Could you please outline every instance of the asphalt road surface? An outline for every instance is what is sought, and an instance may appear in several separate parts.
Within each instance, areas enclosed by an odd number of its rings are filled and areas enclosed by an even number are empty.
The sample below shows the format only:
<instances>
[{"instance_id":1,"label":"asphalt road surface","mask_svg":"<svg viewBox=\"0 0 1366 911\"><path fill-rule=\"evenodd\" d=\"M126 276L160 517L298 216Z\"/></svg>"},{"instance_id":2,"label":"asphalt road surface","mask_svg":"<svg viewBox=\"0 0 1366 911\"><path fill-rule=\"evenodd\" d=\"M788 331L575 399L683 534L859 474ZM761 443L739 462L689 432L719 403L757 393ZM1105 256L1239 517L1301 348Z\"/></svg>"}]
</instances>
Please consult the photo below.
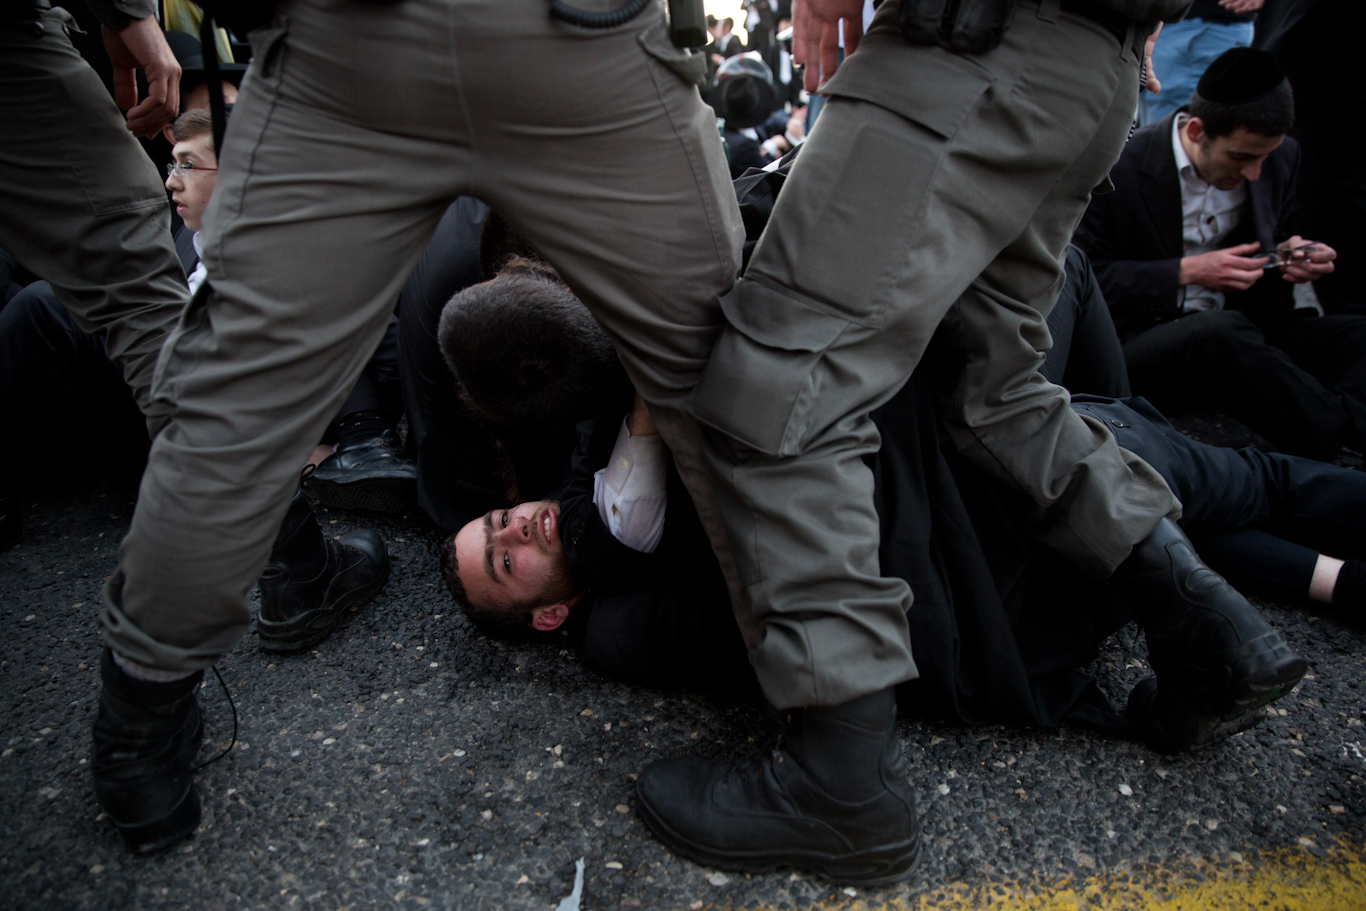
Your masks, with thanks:
<instances>
[{"instance_id":1,"label":"asphalt road surface","mask_svg":"<svg viewBox=\"0 0 1366 911\"><path fill-rule=\"evenodd\" d=\"M219 666L241 717L236 749L197 775L205 816L195 837L159 856L132 859L93 799L87 759L98 685L97 605L131 514L134 491L126 485L68 479L35 487L25 497L27 539L0 557L0 908L373 908L552 909L571 891L575 859L586 858L583 909L743 907L977 907L1156 907L1154 896L1217 895L1189 907L1366 907L1366 858L1362 854L1366 759L1362 682L1366 636L1339 619L1315 614L1304 604L1258 602L1313 666L1303 684L1254 730L1192 756L1171 758L1071 727L1055 732L902 723L927 841L922 864L911 882L885 890L847 890L788 873L759 876L723 874L674 857L647 833L633 808L634 775L654 758L694 751L740 754L765 733L757 708L718 697L632 689L583 670L566 650L496 644L471 631L436 576L436 532L416 515L393 521L333 512L322 516L330 534L365 524L377 527L389 545L394 571L386 591L313 652L284 658L261 653L252 633ZM1146 672L1143 647L1131 628L1108 642L1093 670L1115 702ZM223 693L212 677L200 696L207 723L205 759L228 740L232 720ZM1242 442L1247 434L1225 421L1183 425L1211 442Z\"/></svg>"}]
</instances>

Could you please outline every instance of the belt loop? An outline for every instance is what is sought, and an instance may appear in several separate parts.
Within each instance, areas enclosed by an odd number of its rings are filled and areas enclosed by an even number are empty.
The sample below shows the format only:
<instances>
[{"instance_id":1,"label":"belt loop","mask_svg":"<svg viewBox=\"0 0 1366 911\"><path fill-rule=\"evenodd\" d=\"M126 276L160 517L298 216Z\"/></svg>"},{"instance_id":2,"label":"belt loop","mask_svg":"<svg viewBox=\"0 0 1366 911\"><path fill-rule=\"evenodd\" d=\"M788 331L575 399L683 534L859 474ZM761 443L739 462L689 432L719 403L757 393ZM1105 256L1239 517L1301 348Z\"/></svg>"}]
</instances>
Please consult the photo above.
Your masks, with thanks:
<instances>
[{"instance_id":1,"label":"belt loop","mask_svg":"<svg viewBox=\"0 0 1366 911\"><path fill-rule=\"evenodd\" d=\"M1040 0L1037 16L1040 20L1051 23L1054 23L1058 21L1062 0Z\"/></svg>"}]
</instances>

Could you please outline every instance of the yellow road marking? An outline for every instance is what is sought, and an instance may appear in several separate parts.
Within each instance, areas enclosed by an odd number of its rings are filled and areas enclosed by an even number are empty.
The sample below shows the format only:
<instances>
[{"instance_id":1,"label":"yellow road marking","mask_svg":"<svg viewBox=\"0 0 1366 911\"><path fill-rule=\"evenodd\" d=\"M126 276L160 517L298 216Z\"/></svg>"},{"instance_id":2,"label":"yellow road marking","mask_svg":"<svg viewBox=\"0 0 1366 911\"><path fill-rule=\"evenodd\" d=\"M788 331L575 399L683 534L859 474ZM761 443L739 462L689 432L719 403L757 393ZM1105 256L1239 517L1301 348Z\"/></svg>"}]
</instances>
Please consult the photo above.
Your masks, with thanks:
<instances>
[{"instance_id":1,"label":"yellow road marking","mask_svg":"<svg viewBox=\"0 0 1366 911\"><path fill-rule=\"evenodd\" d=\"M1301 846L1261 852L1247 851L1217 861L1198 857L1175 859L1160 865L1140 864L1126 871L1112 871L1073 877L1045 877L1006 883L950 884L911 894L907 886L885 890L858 890L853 897L841 894L805 907L817 911L1086 911L1336 911L1366 910L1366 855L1359 846L1344 842L1327 848L1325 857L1316 857ZM795 904L759 906L771 911ZM725 905L707 903L706 908L719 909Z\"/></svg>"}]
</instances>

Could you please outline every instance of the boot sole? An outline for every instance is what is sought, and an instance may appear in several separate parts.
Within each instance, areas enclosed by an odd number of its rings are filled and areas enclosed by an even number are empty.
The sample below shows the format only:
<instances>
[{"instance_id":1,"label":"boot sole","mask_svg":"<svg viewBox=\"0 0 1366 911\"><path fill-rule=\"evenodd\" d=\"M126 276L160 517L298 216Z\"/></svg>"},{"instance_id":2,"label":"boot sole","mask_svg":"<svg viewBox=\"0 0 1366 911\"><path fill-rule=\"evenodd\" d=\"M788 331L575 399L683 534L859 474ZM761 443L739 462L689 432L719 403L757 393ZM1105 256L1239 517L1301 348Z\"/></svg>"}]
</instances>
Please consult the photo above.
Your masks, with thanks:
<instances>
[{"instance_id":1,"label":"boot sole","mask_svg":"<svg viewBox=\"0 0 1366 911\"><path fill-rule=\"evenodd\" d=\"M273 622L257 617L257 629L259 644L262 650L275 653L290 653L306 650L321 642L337 627L345 614L353 607L359 608L374 598L387 585L388 569L387 564L382 577L372 584L346 592L335 604L311 610L283 622Z\"/></svg>"},{"instance_id":2,"label":"boot sole","mask_svg":"<svg viewBox=\"0 0 1366 911\"><path fill-rule=\"evenodd\" d=\"M1308 661L1285 648L1285 654L1275 658L1254 673L1238 681L1224 703L1222 712L1199 719L1189 745L1189 749L1198 749L1254 727L1265 720L1264 707L1288 695L1299 683L1308 669ZM1272 632L1261 638L1269 641L1272 637L1284 647L1284 640L1279 633Z\"/></svg>"},{"instance_id":3,"label":"boot sole","mask_svg":"<svg viewBox=\"0 0 1366 911\"><path fill-rule=\"evenodd\" d=\"M920 857L921 839L918 833L913 840L853 854L840 856L796 850L778 852L728 853L722 854L683 838L676 833L655 813L644 799L637 784L637 803L641 817L654 834L671 850L704 866L730 871L752 873L769 873L784 868L795 868L814 873L833 883L869 887L891 885L908 879L913 873Z\"/></svg>"},{"instance_id":4,"label":"boot sole","mask_svg":"<svg viewBox=\"0 0 1366 911\"><path fill-rule=\"evenodd\" d=\"M1226 689L1215 699L1207 712L1196 717L1193 730L1177 748L1185 750L1199 749L1256 726L1266 719L1266 715L1260 710L1290 693L1308 670L1308 661L1294 653L1279 632L1273 631L1245 644L1229 657L1224 669L1230 680Z\"/></svg>"},{"instance_id":5,"label":"boot sole","mask_svg":"<svg viewBox=\"0 0 1366 911\"><path fill-rule=\"evenodd\" d=\"M173 810L158 820L131 826L115 824L130 850L137 854L152 854L163 850L196 832L201 818L201 806L197 789L192 783L185 796Z\"/></svg>"},{"instance_id":6,"label":"boot sole","mask_svg":"<svg viewBox=\"0 0 1366 911\"><path fill-rule=\"evenodd\" d=\"M320 477L316 472L305 481L305 488L325 507L393 514L411 509L416 502L416 481L411 477L397 478L375 477L345 481L338 481L325 476Z\"/></svg>"}]
</instances>

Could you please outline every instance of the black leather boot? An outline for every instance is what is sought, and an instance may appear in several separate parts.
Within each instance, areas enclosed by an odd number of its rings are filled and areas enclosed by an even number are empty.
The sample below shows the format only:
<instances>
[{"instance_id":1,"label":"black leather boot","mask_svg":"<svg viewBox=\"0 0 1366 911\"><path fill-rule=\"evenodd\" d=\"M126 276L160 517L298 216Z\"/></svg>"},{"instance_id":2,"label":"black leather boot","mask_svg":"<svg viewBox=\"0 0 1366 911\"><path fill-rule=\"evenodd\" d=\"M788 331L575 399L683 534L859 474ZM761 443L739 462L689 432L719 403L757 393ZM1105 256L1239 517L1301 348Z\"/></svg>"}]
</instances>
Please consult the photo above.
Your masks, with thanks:
<instances>
[{"instance_id":1,"label":"black leather boot","mask_svg":"<svg viewBox=\"0 0 1366 911\"><path fill-rule=\"evenodd\" d=\"M1264 721L1263 706L1291 692L1308 669L1308 661L1294 653L1281 634L1270 627L1254 607L1223 578L1203 564L1185 534L1172 520L1164 518L1151 535L1139 544L1111 580L1129 603L1134 618L1144 630L1155 677L1141 682L1130 695L1126 714L1139 723L1149 744L1158 751L1173 752L1202 747Z\"/></svg>"},{"instance_id":2,"label":"black leather boot","mask_svg":"<svg viewBox=\"0 0 1366 911\"><path fill-rule=\"evenodd\" d=\"M98 804L110 817L132 851L142 853L156 852L193 833L200 821L200 802L192 780L192 763L202 740L202 724L195 694L203 671L170 683L154 683L131 678L114 663L110 649L105 649L101 663L102 689L93 734L92 772Z\"/></svg>"},{"instance_id":3,"label":"black leather boot","mask_svg":"<svg viewBox=\"0 0 1366 911\"><path fill-rule=\"evenodd\" d=\"M310 493L327 507L367 510L386 513L398 513L411 508L415 502L417 474L415 463L403 455L396 434L391 429L379 437L344 448L339 446L336 452L322 462L304 482Z\"/></svg>"},{"instance_id":4,"label":"black leather boot","mask_svg":"<svg viewBox=\"0 0 1366 911\"><path fill-rule=\"evenodd\" d=\"M786 729L775 748L762 750L740 763L717 758L685 757L659 761L645 768L637 782L638 809L645 822L669 848L708 866L758 873L786 865L811 871L836 882L878 885L908 878L920 853L920 833L905 762L895 728L895 697L891 688L834 706L788 711Z\"/></svg>"},{"instance_id":5,"label":"black leather boot","mask_svg":"<svg viewBox=\"0 0 1366 911\"><path fill-rule=\"evenodd\" d=\"M390 569L383 539L373 529L360 529L334 540L326 537L302 492L296 492L272 551L270 561L260 577L261 604L256 624L261 647L267 651L288 652L310 649L329 634L347 610L366 603L384 588Z\"/></svg>"}]
</instances>

